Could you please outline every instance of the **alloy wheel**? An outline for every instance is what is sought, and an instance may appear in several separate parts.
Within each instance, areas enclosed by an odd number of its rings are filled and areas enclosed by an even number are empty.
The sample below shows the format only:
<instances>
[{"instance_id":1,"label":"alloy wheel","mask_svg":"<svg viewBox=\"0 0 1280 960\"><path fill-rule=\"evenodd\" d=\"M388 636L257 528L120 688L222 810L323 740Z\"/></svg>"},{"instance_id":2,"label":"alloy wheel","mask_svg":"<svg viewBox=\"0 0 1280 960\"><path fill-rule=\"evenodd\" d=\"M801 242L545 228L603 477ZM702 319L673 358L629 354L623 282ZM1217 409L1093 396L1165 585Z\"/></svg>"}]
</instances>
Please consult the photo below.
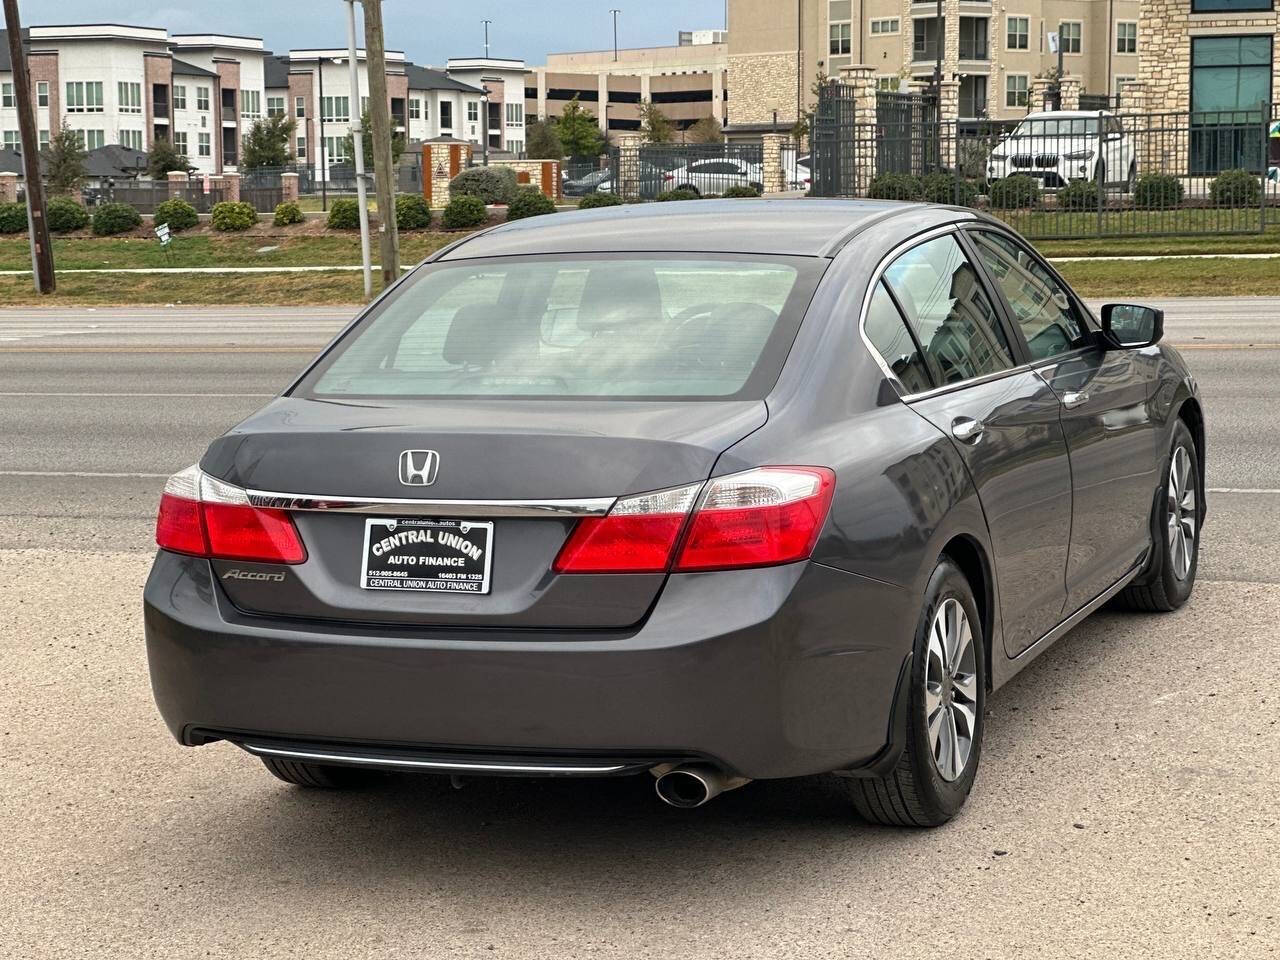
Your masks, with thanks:
<instances>
[{"instance_id":1,"label":"alloy wheel","mask_svg":"<svg viewBox=\"0 0 1280 960\"><path fill-rule=\"evenodd\" d=\"M1167 490L1168 503L1167 507L1168 543L1169 556L1172 569L1178 580L1186 580L1195 555L1197 515L1196 485L1189 454L1184 446L1177 446L1171 461Z\"/></svg>"},{"instance_id":2,"label":"alloy wheel","mask_svg":"<svg viewBox=\"0 0 1280 960\"><path fill-rule=\"evenodd\" d=\"M941 603L930 626L925 674L925 703L927 727L931 752L936 769L944 781L953 782L964 773L972 753L977 720L978 698L975 645L971 626L964 608L956 599L948 598Z\"/></svg>"}]
</instances>

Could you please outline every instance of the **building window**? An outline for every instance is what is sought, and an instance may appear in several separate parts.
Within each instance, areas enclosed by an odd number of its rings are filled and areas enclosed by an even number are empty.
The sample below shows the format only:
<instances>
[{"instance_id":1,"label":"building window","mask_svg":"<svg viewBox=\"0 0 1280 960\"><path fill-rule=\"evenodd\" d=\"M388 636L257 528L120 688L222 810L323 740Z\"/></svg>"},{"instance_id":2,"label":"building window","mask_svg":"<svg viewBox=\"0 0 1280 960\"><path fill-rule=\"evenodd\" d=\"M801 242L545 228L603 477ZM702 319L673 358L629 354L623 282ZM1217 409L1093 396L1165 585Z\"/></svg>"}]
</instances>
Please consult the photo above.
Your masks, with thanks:
<instances>
[{"instance_id":1,"label":"building window","mask_svg":"<svg viewBox=\"0 0 1280 960\"><path fill-rule=\"evenodd\" d=\"M184 131L180 132L176 131L173 134L173 147L178 153L184 157L188 155L188 133Z\"/></svg>"},{"instance_id":2,"label":"building window","mask_svg":"<svg viewBox=\"0 0 1280 960\"><path fill-rule=\"evenodd\" d=\"M284 117L285 113L285 98L282 96L269 96L267 99L267 115L270 117Z\"/></svg>"},{"instance_id":3,"label":"building window","mask_svg":"<svg viewBox=\"0 0 1280 960\"><path fill-rule=\"evenodd\" d=\"M348 97L322 97L321 102L321 118L323 122L350 122L350 102Z\"/></svg>"},{"instance_id":4,"label":"building window","mask_svg":"<svg viewBox=\"0 0 1280 960\"><path fill-rule=\"evenodd\" d=\"M120 112L137 114L142 112L141 93L141 84L121 81L118 85L118 108Z\"/></svg>"},{"instance_id":5,"label":"building window","mask_svg":"<svg viewBox=\"0 0 1280 960\"><path fill-rule=\"evenodd\" d=\"M1137 52L1137 22L1117 22L1116 27L1116 53L1123 54L1132 54Z\"/></svg>"},{"instance_id":6,"label":"building window","mask_svg":"<svg viewBox=\"0 0 1280 960\"><path fill-rule=\"evenodd\" d=\"M211 135L208 133L198 133L198 156L205 158L211 157Z\"/></svg>"},{"instance_id":7,"label":"building window","mask_svg":"<svg viewBox=\"0 0 1280 960\"><path fill-rule=\"evenodd\" d=\"M294 105L295 117L300 118L305 118L306 114L306 98L302 96L296 96Z\"/></svg>"},{"instance_id":8,"label":"building window","mask_svg":"<svg viewBox=\"0 0 1280 960\"><path fill-rule=\"evenodd\" d=\"M3 134L4 144L5 148L16 152L21 153L21 140L19 131L6 130Z\"/></svg>"},{"instance_id":9,"label":"building window","mask_svg":"<svg viewBox=\"0 0 1280 960\"><path fill-rule=\"evenodd\" d=\"M960 118L978 118L987 116L988 77L984 75L968 75L960 77L959 99L958 110Z\"/></svg>"},{"instance_id":10,"label":"building window","mask_svg":"<svg viewBox=\"0 0 1280 960\"><path fill-rule=\"evenodd\" d=\"M421 120L421 100L416 98L409 99L408 114L410 120Z\"/></svg>"},{"instance_id":11,"label":"building window","mask_svg":"<svg viewBox=\"0 0 1280 960\"><path fill-rule=\"evenodd\" d=\"M103 112L103 82L67 82L66 87L66 98L65 111L69 113L98 113Z\"/></svg>"},{"instance_id":12,"label":"building window","mask_svg":"<svg viewBox=\"0 0 1280 960\"><path fill-rule=\"evenodd\" d=\"M1082 24L1078 21L1060 23L1059 40L1064 54L1078 54L1082 52Z\"/></svg>"},{"instance_id":13,"label":"building window","mask_svg":"<svg viewBox=\"0 0 1280 960\"><path fill-rule=\"evenodd\" d=\"M179 109L184 110L187 108L186 88L184 85L175 85L173 88L173 103L175 111Z\"/></svg>"},{"instance_id":14,"label":"building window","mask_svg":"<svg viewBox=\"0 0 1280 960\"><path fill-rule=\"evenodd\" d=\"M0 83L0 106L8 108L14 107L16 102L13 83Z\"/></svg>"},{"instance_id":15,"label":"building window","mask_svg":"<svg viewBox=\"0 0 1280 960\"><path fill-rule=\"evenodd\" d=\"M49 147L50 141L50 131L46 129L39 131L38 140L39 149L43 151Z\"/></svg>"},{"instance_id":16,"label":"building window","mask_svg":"<svg viewBox=\"0 0 1280 960\"><path fill-rule=\"evenodd\" d=\"M1266 166L1266 145L1261 124L1270 117L1264 112L1271 95L1272 53L1272 35L1197 37L1191 38L1191 173L1213 174L1226 169L1241 168L1258 172Z\"/></svg>"},{"instance_id":17,"label":"building window","mask_svg":"<svg viewBox=\"0 0 1280 960\"><path fill-rule=\"evenodd\" d=\"M959 56L960 60L981 61L989 59L988 42L988 18L982 17L971 17L961 16L959 20Z\"/></svg>"},{"instance_id":18,"label":"building window","mask_svg":"<svg viewBox=\"0 0 1280 960\"><path fill-rule=\"evenodd\" d=\"M83 150L89 151L101 148L105 145L105 131L98 129L96 130L77 130L75 133Z\"/></svg>"},{"instance_id":19,"label":"building window","mask_svg":"<svg viewBox=\"0 0 1280 960\"><path fill-rule=\"evenodd\" d=\"M524 104L517 102L514 102L505 104L505 118L507 125L519 125L523 123L524 115Z\"/></svg>"},{"instance_id":20,"label":"building window","mask_svg":"<svg viewBox=\"0 0 1280 960\"><path fill-rule=\"evenodd\" d=\"M945 43L945 31L939 28L939 23L936 17L918 18L913 21L913 60L918 61L936 61Z\"/></svg>"},{"instance_id":21,"label":"building window","mask_svg":"<svg viewBox=\"0 0 1280 960\"><path fill-rule=\"evenodd\" d=\"M872 35L896 34L900 32L900 22L899 18L883 18L870 20L870 31Z\"/></svg>"},{"instance_id":22,"label":"building window","mask_svg":"<svg viewBox=\"0 0 1280 960\"><path fill-rule=\"evenodd\" d=\"M305 136L299 136L296 138L295 155L297 159L306 159L307 155L307 141Z\"/></svg>"},{"instance_id":23,"label":"building window","mask_svg":"<svg viewBox=\"0 0 1280 960\"><path fill-rule=\"evenodd\" d=\"M40 81L36 83L37 107L48 107L50 100L50 87L48 81Z\"/></svg>"},{"instance_id":24,"label":"building window","mask_svg":"<svg viewBox=\"0 0 1280 960\"><path fill-rule=\"evenodd\" d=\"M210 107L210 87L200 86L196 88L197 92L196 97L197 111L209 111Z\"/></svg>"},{"instance_id":25,"label":"building window","mask_svg":"<svg viewBox=\"0 0 1280 960\"><path fill-rule=\"evenodd\" d=\"M1029 46L1029 18L1020 16L1008 16L1007 20L1006 47L1010 50L1027 50Z\"/></svg>"},{"instance_id":26,"label":"building window","mask_svg":"<svg viewBox=\"0 0 1280 960\"><path fill-rule=\"evenodd\" d=\"M1006 90L1005 105L1010 108L1027 107L1029 103L1029 75L1006 75Z\"/></svg>"},{"instance_id":27,"label":"building window","mask_svg":"<svg viewBox=\"0 0 1280 960\"><path fill-rule=\"evenodd\" d=\"M346 137L325 137L324 142L325 150L328 163L333 164L346 162L347 158L346 151Z\"/></svg>"},{"instance_id":28,"label":"building window","mask_svg":"<svg viewBox=\"0 0 1280 960\"><path fill-rule=\"evenodd\" d=\"M1273 9L1273 0L1192 0L1191 9L1193 13L1198 13L1228 11L1236 12L1261 11L1269 11Z\"/></svg>"},{"instance_id":29,"label":"building window","mask_svg":"<svg viewBox=\"0 0 1280 960\"><path fill-rule=\"evenodd\" d=\"M468 101L466 105L467 109L467 122L471 123L475 123L479 121L479 104L475 101Z\"/></svg>"},{"instance_id":30,"label":"building window","mask_svg":"<svg viewBox=\"0 0 1280 960\"><path fill-rule=\"evenodd\" d=\"M448 101L442 101L439 106L440 116L440 130L452 130L452 112L453 103Z\"/></svg>"},{"instance_id":31,"label":"building window","mask_svg":"<svg viewBox=\"0 0 1280 960\"><path fill-rule=\"evenodd\" d=\"M259 91L241 89L241 112L243 118L250 119L257 119L261 117L261 96Z\"/></svg>"},{"instance_id":32,"label":"building window","mask_svg":"<svg viewBox=\"0 0 1280 960\"><path fill-rule=\"evenodd\" d=\"M120 142L121 146L138 151L143 151L143 138L142 131L138 130L127 130L120 130Z\"/></svg>"},{"instance_id":33,"label":"building window","mask_svg":"<svg viewBox=\"0 0 1280 960\"><path fill-rule=\"evenodd\" d=\"M899 89L899 77L896 75L882 75L876 77L876 90L882 92L897 92Z\"/></svg>"},{"instance_id":34,"label":"building window","mask_svg":"<svg viewBox=\"0 0 1280 960\"><path fill-rule=\"evenodd\" d=\"M851 53L851 23L832 23L829 29L830 40L828 52L832 55L842 55Z\"/></svg>"}]
</instances>

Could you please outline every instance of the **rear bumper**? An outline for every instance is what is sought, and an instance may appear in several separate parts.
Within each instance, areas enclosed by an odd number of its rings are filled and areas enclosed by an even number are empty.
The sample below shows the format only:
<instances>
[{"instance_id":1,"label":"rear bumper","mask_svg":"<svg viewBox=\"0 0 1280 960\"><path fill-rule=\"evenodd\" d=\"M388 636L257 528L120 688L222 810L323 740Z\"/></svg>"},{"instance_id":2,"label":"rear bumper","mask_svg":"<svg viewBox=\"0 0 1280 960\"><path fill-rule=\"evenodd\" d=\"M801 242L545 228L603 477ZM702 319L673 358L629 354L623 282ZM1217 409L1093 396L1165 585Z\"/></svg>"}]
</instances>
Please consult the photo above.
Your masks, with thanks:
<instances>
[{"instance_id":1,"label":"rear bumper","mask_svg":"<svg viewBox=\"0 0 1280 960\"><path fill-rule=\"evenodd\" d=\"M705 758L735 774L755 778L795 776L865 766L890 751L891 712L918 611L906 590L809 562L767 569L672 576L645 623L628 631L554 633L510 630L392 629L326 622L286 621L244 615L233 607L212 578L208 561L159 553L144 595L146 640L154 695L168 727L182 743L195 744L217 735L243 744L263 741L344 746L358 752L398 751L410 756L595 758L639 768L651 760Z\"/></svg>"}]
</instances>

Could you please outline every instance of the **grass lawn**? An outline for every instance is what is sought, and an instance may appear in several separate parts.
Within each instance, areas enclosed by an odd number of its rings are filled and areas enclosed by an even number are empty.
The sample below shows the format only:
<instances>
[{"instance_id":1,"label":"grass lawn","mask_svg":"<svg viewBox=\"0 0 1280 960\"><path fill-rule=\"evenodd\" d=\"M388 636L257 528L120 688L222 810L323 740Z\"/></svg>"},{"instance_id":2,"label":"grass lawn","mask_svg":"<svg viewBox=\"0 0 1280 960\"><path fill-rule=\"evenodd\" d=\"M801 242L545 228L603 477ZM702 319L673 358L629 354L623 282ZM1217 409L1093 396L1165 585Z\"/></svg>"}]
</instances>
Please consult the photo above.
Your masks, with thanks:
<instances>
[{"instance_id":1,"label":"grass lawn","mask_svg":"<svg viewBox=\"0 0 1280 960\"><path fill-rule=\"evenodd\" d=\"M1129 262L1102 259L1056 265L1065 278L1081 296L1098 298L1117 297L1129 298L1187 296L1280 296L1280 261L1215 258L1191 261L1184 260Z\"/></svg>"},{"instance_id":2,"label":"grass lawn","mask_svg":"<svg viewBox=\"0 0 1280 960\"><path fill-rule=\"evenodd\" d=\"M1280 224L1273 224L1263 233L1239 234L1115 237L1109 237L1072 240L1035 240L1035 247L1044 255L1050 257L1084 256L1093 257L1108 257L1146 255L1280 253Z\"/></svg>"}]
</instances>

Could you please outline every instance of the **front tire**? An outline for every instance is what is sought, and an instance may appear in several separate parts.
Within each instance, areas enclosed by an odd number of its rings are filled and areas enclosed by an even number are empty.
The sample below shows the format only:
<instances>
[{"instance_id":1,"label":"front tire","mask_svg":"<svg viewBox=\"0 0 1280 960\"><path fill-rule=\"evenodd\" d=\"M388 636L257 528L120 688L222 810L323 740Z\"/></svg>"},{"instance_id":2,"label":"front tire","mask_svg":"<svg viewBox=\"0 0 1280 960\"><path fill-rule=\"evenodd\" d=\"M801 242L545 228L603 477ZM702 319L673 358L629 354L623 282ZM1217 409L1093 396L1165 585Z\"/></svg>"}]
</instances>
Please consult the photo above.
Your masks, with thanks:
<instances>
[{"instance_id":1,"label":"front tire","mask_svg":"<svg viewBox=\"0 0 1280 960\"><path fill-rule=\"evenodd\" d=\"M892 826L936 827L950 820L963 806L976 778L985 724L985 639L973 592L966 577L948 557L942 557L931 575L914 641L904 750L893 770L882 778L848 779L853 806L860 817L870 822Z\"/></svg>"},{"instance_id":2,"label":"front tire","mask_svg":"<svg viewBox=\"0 0 1280 960\"><path fill-rule=\"evenodd\" d=\"M280 757L262 756L261 760L269 772L278 779L290 784L307 788L336 790L357 788L368 784L371 780L370 771L349 767L323 765Z\"/></svg>"},{"instance_id":3,"label":"front tire","mask_svg":"<svg viewBox=\"0 0 1280 960\"><path fill-rule=\"evenodd\" d=\"M1197 569L1202 513L1200 497L1202 486L1201 470L1193 438L1185 423L1179 419L1175 426L1170 452L1164 464L1164 484L1153 508L1152 525L1153 557L1145 573L1117 596L1116 605L1132 610L1154 612L1170 612L1182 606L1193 592Z\"/></svg>"}]
</instances>

